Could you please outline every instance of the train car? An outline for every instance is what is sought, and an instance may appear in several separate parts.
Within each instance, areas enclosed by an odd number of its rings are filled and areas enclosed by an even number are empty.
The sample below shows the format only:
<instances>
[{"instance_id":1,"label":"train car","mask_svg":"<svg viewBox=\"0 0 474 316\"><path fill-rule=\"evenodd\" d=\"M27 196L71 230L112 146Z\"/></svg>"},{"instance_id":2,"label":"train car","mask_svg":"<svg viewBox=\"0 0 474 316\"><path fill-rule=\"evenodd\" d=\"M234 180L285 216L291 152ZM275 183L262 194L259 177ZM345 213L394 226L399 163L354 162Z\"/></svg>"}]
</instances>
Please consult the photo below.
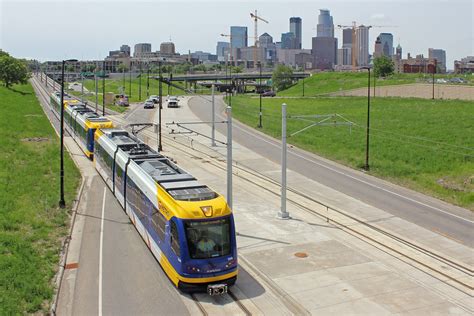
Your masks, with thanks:
<instances>
[{"instance_id":1,"label":"train car","mask_svg":"<svg viewBox=\"0 0 474 316\"><path fill-rule=\"evenodd\" d=\"M233 215L224 198L205 185L201 184L191 175L176 165L167 158L157 153L126 131L118 129L97 129L95 136L95 166L110 188L170 280L180 289L187 292L206 291L211 295L226 293L228 287L235 283L237 276L237 257L235 231Z\"/></svg>"},{"instance_id":2,"label":"train car","mask_svg":"<svg viewBox=\"0 0 474 316\"><path fill-rule=\"evenodd\" d=\"M68 96L64 96L64 121L70 133L70 134L88 158L92 160L93 159L95 136L94 138L95 131L99 128L113 128L113 123L108 119L99 115L79 101ZM56 92L51 95L51 106L59 115L60 109L59 105L60 103L60 95Z\"/></svg>"}]
</instances>

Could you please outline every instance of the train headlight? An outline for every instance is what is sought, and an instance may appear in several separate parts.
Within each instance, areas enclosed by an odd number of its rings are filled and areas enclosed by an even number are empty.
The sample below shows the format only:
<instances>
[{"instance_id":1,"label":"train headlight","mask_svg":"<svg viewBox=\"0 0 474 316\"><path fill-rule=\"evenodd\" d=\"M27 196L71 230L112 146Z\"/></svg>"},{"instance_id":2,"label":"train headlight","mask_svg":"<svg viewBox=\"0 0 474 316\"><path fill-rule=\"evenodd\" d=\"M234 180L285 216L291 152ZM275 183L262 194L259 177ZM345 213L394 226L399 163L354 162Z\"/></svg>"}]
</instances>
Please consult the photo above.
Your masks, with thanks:
<instances>
[{"instance_id":1,"label":"train headlight","mask_svg":"<svg viewBox=\"0 0 474 316\"><path fill-rule=\"evenodd\" d=\"M228 261L226 265L225 264L225 268L228 268L236 264L236 260L235 259L231 259L233 260Z\"/></svg>"},{"instance_id":2,"label":"train headlight","mask_svg":"<svg viewBox=\"0 0 474 316\"><path fill-rule=\"evenodd\" d=\"M193 273L199 272L202 271L198 268L193 266L188 266L187 268L188 272Z\"/></svg>"},{"instance_id":3,"label":"train headlight","mask_svg":"<svg viewBox=\"0 0 474 316\"><path fill-rule=\"evenodd\" d=\"M211 217L213 214L213 210L212 206L202 206L201 209L205 217Z\"/></svg>"}]
</instances>

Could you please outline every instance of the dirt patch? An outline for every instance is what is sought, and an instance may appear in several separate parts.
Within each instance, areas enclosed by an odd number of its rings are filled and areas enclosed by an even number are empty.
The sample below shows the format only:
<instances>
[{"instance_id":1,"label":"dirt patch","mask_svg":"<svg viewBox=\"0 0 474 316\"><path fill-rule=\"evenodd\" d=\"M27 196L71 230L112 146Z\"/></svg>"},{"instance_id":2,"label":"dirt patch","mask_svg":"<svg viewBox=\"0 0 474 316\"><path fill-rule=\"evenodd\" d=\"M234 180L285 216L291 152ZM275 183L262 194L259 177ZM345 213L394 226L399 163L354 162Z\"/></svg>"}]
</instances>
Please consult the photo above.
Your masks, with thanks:
<instances>
[{"instance_id":1,"label":"dirt patch","mask_svg":"<svg viewBox=\"0 0 474 316\"><path fill-rule=\"evenodd\" d=\"M438 180L437 181L438 184L447 189L462 192L474 192L474 175L472 175L465 178L457 179L456 179L449 177L444 177Z\"/></svg>"},{"instance_id":2,"label":"dirt patch","mask_svg":"<svg viewBox=\"0 0 474 316\"><path fill-rule=\"evenodd\" d=\"M430 99L433 97L433 86L430 84L406 84L403 85L376 86L375 91L371 86L371 96L382 97L410 97ZM460 85L435 84L434 88L434 99L451 99L470 100L474 100L474 86ZM360 88L358 89L348 90L332 93L333 96L367 96L367 88Z\"/></svg>"},{"instance_id":3,"label":"dirt patch","mask_svg":"<svg viewBox=\"0 0 474 316\"><path fill-rule=\"evenodd\" d=\"M46 142L50 140L49 138L41 137L35 137L31 138L24 138L20 140L23 142Z\"/></svg>"}]
</instances>

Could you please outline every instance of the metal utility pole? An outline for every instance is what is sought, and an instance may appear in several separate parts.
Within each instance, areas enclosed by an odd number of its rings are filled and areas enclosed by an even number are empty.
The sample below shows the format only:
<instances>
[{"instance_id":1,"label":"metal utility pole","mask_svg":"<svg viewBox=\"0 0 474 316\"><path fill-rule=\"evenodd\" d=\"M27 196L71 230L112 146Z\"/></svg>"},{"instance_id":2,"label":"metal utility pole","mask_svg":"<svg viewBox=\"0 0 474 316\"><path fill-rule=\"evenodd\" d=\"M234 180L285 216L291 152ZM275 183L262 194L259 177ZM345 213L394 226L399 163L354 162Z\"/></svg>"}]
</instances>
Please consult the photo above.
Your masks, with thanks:
<instances>
[{"instance_id":1,"label":"metal utility pole","mask_svg":"<svg viewBox=\"0 0 474 316\"><path fill-rule=\"evenodd\" d=\"M162 135L161 131L162 119L162 78L161 65L161 61L159 61L159 119L158 130L159 134L158 151L161 152L162 150Z\"/></svg>"},{"instance_id":2,"label":"metal utility pole","mask_svg":"<svg viewBox=\"0 0 474 316\"><path fill-rule=\"evenodd\" d=\"M102 82L103 97L102 104L102 115L105 116L105 61L103 61Z\"/></svg>"},{"instance_id":3,"label":"metal utility pole","mask_svg":"<svg viewBox=\"0 0 474 316\"><path fill-rule=\"evenodd\" d=\"M366 159L364 168L367 172L369 169L369 146L370 126L370 68L367 68L368 72L368 102L367 119L366 138Z\"/></svg>"},{"instance_id":4,"label":"metal utility pole","mask_svg":"<svg viewBox=\"0 0 474 316\"><path fill-rule=\"evenodd\" d=\"M130 63L129 78L129 97L131 100L132 94L132 74L131 65Z\"/></svg>"},{"instance_id":5,"label":"metal utility pole","mask_svg":"<svg viewBox=\"0 0 474 316\"><path fill-rule=\"evenodd\" d=\"M282 143L281 170L282 174L281 187L281 209L277 216L278 218L283 219L289 219L289 214L286 208L286 198L287 176L287 138L286 131L287 133L286 120L286 116L287 116L286 112L287 106L285 102L282 105Z\"/></svg>"},{"instance_id":6,"label":"metal utility pole","mask_svg":"<svg viewBox=\"0 0 474 316\"><path fill-rule=\"evenodd\" d=\"M147 97L149 97L149 79L150 73L149 64L147 64L147 90L146 88L147 93Z\"/></svg>"},{"instance_id":7,"label":"metal utility pole","mask_svg":"<svg viewBox=\"0 0 474 316\"><path fill-rule=\"evenodd\" d=\"M60 193L59 208L65 208L64 187L64 83L65 79L64 77L65 67L66 61L77 62L77 60L70 59L72 60L62 60L61 79L61 86L60 109Z\"/></svg>"},{"instance_id":8,"label":"metal utility pole","mask_svg":"<svg viewBox=\"0 0 474 316\"><path fill-rule=\"evenodd\" d=\"M83 104L84 100L84 77L82 71L81 73L81 101Z\"/></svg>"},{"instance_id":9,"label":"metal utility pole","mask_svg":"<svg viewBox=\"0 0 474 316\"><path fill-rule=\"evenodd\" d=\"M259 85L260 87L259 100L259 123L258 127L261 128L262 128L262 92L263 94L262 87L262 64L259 60L258 64L259 63L260 72L259 76L260 81Z\"/></svg>"},{"instance_id":10,"label":"metal utility pole","mask_svg":"<svg viewBox=\"0 0 474 316\"><path fill-rule=\"evenodd\" d=\"M139 83L139 101L140 101L142 97L141 96L141 84L142 70L142 66L140 62L140 68Z\"/></svg>"},{"instance_id":11,"label":"metal utility pole","mask_svg":"<svg viewBox=\"0 0 474 316\"><path fill-rule=\"evenodd\" d=\"M97 68L96 68L94 76L95 86L95 111L97 114L98 110L98 81L97 72Z\"/></svg>"},{"instance_id":12,"label":"metal utility pole","mask_svg":"<svg viewBox=\"0 0 474 316\"><path fill-rule=\"evenodd\" d=\"M232 195L232 110L231 106L227 106L226 110L227 118L227 202L230 208L232 209L232 201L233 203Z\"/></svg>"},{"instance_id":13,"label":"metal utility pole","mask_svg":"<svg viewBox=\"0 0 474 316\"><path fill-rule=\"evenodd\" d=\"M305 73L305 63L303 63L303 77L302 81L303 79L302 84L302 95L304 98L305 94L305 75L304 77Z\"/></svg>"},{"instance_id":14,"label":"metal utility pole","mask_svg":"<svg viewBox=\"0 0 474 316\"><path fill-rule=\"evenodd\" d=\"M125 83L126 85L125 80L125 69L126 68L122 67L122 82L123 80L122 85L123 89L122 93L125 94Z\"/></svg>"},{"instance_id":15,"label":"metal utility pole","mask_svg":"<svg viewBox=\"0 0 474 316\"><path fill-rule=\"evenodd\" d=\"M212 89L211 87L212 93L212 132L211 136L212 138L211 142L211 146L214 147L216 146L215 139L215 84L212 84Z\"/></svg>"},{"instance_id":16,"label":"metal utility pole","mask_svg":"<svg viewBox=\"0 0 474 316\"><path fill-rule=\"evenodd\" d=\"M60 193L59 208L65 208L64 189L64 70L66 61L64 60L62 61L61 82L61 87L60 110Z\"/></svg>"}]
</instances>

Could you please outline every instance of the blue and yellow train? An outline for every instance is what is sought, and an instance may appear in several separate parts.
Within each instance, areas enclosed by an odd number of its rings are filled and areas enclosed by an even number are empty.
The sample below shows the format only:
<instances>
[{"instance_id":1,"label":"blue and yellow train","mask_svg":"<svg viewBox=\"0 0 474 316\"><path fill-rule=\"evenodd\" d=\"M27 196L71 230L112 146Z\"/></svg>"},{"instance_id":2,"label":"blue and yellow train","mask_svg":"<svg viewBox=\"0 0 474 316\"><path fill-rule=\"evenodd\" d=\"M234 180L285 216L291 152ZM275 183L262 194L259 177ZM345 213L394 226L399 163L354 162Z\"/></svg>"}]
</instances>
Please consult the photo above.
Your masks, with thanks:
<instances>
[{"instance_id":1,"label":"blue and yellow train","mask_svg":"<svg viewBox=\"0 0 474 316\"><path fill-rule=\"evenodd\" d=\"M194 177L123 129L112 128L112 122L98 121L106 119L95 114L98 118L91 121L93 114L86 111L85 106L68 97L64 102L67 124L71 130L79 130L76 140L88 157L93 157L95 167L122 206L148 247L172 282L181 290L190 292L206 290L210 295L226 293L229 286L235 283L238 271L236 237L233 215L224 198L207 186L200 183ZM59 102L56 94L51 96L52 106L57 111ZM105 124L102 128L91 123Z\"/></svg>"}]
</instances>

